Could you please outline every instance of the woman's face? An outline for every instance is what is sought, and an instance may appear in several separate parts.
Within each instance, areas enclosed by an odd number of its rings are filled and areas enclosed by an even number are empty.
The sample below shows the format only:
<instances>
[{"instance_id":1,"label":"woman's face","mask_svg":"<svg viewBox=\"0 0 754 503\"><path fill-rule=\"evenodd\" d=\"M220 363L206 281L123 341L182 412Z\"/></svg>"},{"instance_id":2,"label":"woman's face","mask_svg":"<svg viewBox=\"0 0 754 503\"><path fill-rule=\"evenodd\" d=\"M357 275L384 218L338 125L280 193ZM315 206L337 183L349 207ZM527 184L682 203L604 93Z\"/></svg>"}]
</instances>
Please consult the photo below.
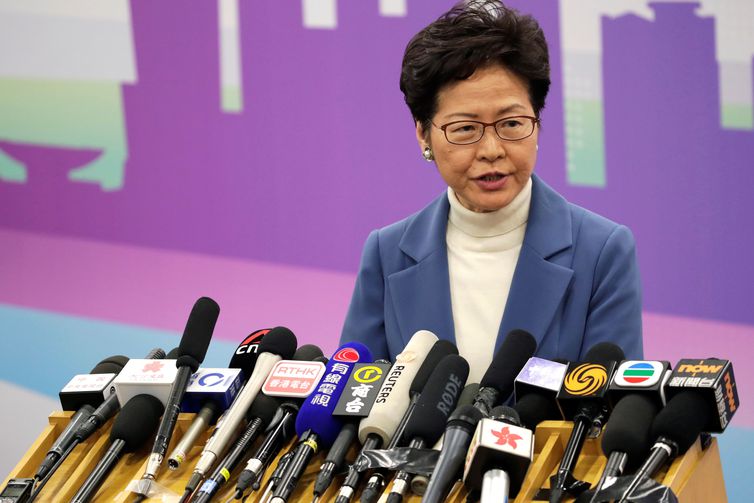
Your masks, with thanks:
<instances>
[{"instance_id":1,"label":"woman's face","mask_svg":"<svg viewBox=\"0 0 754 503\"><path fill-rule=\"evenodd\" d=\"M522 140L514 141L501 140L492 126L485 128L484 135L478 142L467 145L458 145L449 143L440 127L431 126L427 135L418 122L416 132L422 150L427 144L431 147L439 173L464 207L477 212L495 211L508 205L523 188L531 176L537 158L538 124L531 136ZM502 66L496 65L479 69L466 80L451 83L439 91L437 112L431 121L437 126L442 126L450 122L462 120L474 120L490 123L506 117L520 115L535 116L530 102L526 82Z\"/></svg>"}]
</instances>

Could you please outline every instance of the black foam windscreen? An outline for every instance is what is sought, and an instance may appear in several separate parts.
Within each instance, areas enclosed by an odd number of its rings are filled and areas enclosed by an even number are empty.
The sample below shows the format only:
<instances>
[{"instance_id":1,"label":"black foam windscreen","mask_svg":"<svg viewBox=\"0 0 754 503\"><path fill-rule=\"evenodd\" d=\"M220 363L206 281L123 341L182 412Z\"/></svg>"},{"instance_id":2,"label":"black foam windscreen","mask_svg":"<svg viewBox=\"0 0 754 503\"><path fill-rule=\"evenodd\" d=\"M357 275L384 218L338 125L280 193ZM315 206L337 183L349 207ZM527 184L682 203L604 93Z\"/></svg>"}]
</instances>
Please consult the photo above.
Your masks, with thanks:
<instances>
[{"instance_id":1,"label":"black foam windscreen","mask_svg":"<svg viewBox=\"0 0 754 503\"><path fill-rule=\"evenodd\" d=\"M175 347L167 353L165 359L176 359L180 356L181 352L180 347Z\"/></svg>"},{"instance_id":2,"label":"black foam windscreen","mask_svg":"<svg viewBox=\"0 0 754 503\"><path fill-rule=\"evenodd\" d=\"M653 421L658 412L657 402L645 394L631 393L621 398L615 406L603 433L601 444L604 455L609 456L614 452L621 452L627 454L627 468L631 470L639 466L648 454L653 439L650 434L650 429Z\"/></svg>"},{"instance_id":3,"label":"black foam windscreen","mask_svg":"<svg viewBox=\"0 0 754 503\"><path fill-rule=\"evenodd\" d=\"M102 360L89 372L90 374L105 373L118 373L119 370L115 371L111 370L116 367L120 367L118 368L121 369L126 365L129 360L128 356L120 355L114 355L106 358ZM96 370L100 368L110 369L110 370L100 371Z\"/></svg>"},{"instance_id":4,"label":"black foam windscreen","mask_svg":"<svg viewBox=\"0 0 754 503\"><path fill-rule=\"evenodd\" d=\"M195 303L191 311L179 345L179 352L180 356L189 356L194 360L200 364L204 360L219 314L220 309L217 303L209 297L201 297Z\"/></svg>"},{"instance_id":5,"label":"black foam windscreen","mask_svg":"<svg viewBox=\"0 0 754 503\"><path fill-rule=\"evenodd\" d=\"M463 407L469 405L473 405L476 396L479 389L479 383L467 383L462 391L457 403L456 408Z\"/></svg>"},{"instance_id":6,"label":"black foam windscreen","mask_svg":"<svg viewBox=\"0 0 754 503\"><path fill-rule=\"evenodd\" d=\"M110 435L111 442L119 439L125 442L124 451L132 452L144 444L156 431L159 424L159 420L164 410L162 402L154 396L146 394L140 394L131 398L121 409L114 421Z\"/></svg>"},{"instance_id":7,"label":"black foam windscreen","mask_svg":"<svg viewBox=\"0 0 754 503\"><path fill-rule=\"evenodd\" d=\"M501 405L493 408L490 412L490 418L518 426L522 426L522 423L519 414L516 409L509 406Z\"/></svg>"},{"instance_id":8,"label":"black foam windscreen","mask_svg":"<svg viewBox=\"0 0 754 503\"><path fill-rule=\"evenodd\" d=\"M263 338L259 345L258 353L260 354L265 352L275 354L280 356L284 359L290 359L296 350L297 342L296 337L291 330L282 326L274 328L268 333Z\"/></svg>"},{"instance_id":9,"label":"black foam windscreen","mask_svg":"<svg viewBox=\"0 0 754 503\"><path fill-rule=\"evenodd\" d=\"M427 382L431 373L443 358L449 355L458 355L458 348L452 343L445 340L439 340L434 343L414 378L409 389L410 395L421 393Z\"/></svg>"},{"instance_id":10,"label":"black foam windscreen","mask_svg":"<svg viewBox=\"0 0 754 503\"><path fill-rule=\"evenodd\" d=\"M534 431L539 423L546 420L558 420L563 418L553 397L543 393L530 392L523 396L515 402L514 409L518 412L522 425L528 429Z\"/></svg>"},{"instance_id":11,"label":"black foam windscreen","mask_svg":"<svg viewBox=\"0 0 754 503\"><path fill-rule=\"evenodd\" d=\"M500 399L505 400L512 393L515 379L528 360L533 356L536 349L536 341L532 335L524 330L514 329L508 334L495 355L488 369L481 380L480 387L491 387L500 391Z\"/></svg>"},{"instance_id":12,"label":"black foam windscreen","mask_svg":"<svg viewBox=\"0 0 754 503\"><path fill-rule=\"evenodd\" d=\"M677 444L679 456L684 454L696 439L709 419L709 407L703 394L694 390L684 390L671 398L666 405L657 415L652 423L651 434L652 438L666 437Z\"/></svg>"},{"instance_id":13,"label":"black foam windscreen","mask_svg":"<svg viewBox=\"0 0 754 503\"><path fill-rule=\"evenodd\" d=\"M264 427L265 427L269 424L281 402L282 401L278 398L266 395L260 392L255 398L247 411L246 416L247 421L249 422L255 418L261 419Z\"/></svg>"},{"instance_id":14,"label":"black foam windscreen","mask_svg":"<svg viewBox=\"0 0 754 503\"><path fill-rule=\"evenodd\" d=\"M307 345L300 346L295 352L292 358L293 360L302 361L313 361L318 358L323 357L324 355L321 349L317 346L313 344L305 344Z\"/></svg>"},{"instance_id":15,"label":"black foam windscreen","mask_svg":"<svg viewBox=\"0 0 754 503\"><path fill-rule=\"evenodd\" d=\"M585 355L585 361L588 362L601 364L607 366L611 363L620 362L625 358L623 350L615 344L610 342L600 342L591 347Z\"/></svg>"},{"instance_id":16,"label":"black foam windscreen","mask_svg":"<svg viewBox=\"0 0 754 503\"><path fill-rule=\"evenodd\" d=\"M456 355L446 355L436 366L430 375L404 430L404 438L411 439L419 437L424 440L426 444L433 444L437 441L444 430L449 416L454 410L468 376L469 366L467 362L463 357Z\"/></svg>"},{"instance_id":17,"label":"black foam windscreen","mask_svg":"<svg viewBox=\"0 0 754 503\"><path fill-rule=\"evenodd\" d=\"M106 374L110 373L117 374L122 370L123 366L115 363L109 362L104 363L100 363L95 366L90 372L90 374Z\"/></svg>"}]
</instances>

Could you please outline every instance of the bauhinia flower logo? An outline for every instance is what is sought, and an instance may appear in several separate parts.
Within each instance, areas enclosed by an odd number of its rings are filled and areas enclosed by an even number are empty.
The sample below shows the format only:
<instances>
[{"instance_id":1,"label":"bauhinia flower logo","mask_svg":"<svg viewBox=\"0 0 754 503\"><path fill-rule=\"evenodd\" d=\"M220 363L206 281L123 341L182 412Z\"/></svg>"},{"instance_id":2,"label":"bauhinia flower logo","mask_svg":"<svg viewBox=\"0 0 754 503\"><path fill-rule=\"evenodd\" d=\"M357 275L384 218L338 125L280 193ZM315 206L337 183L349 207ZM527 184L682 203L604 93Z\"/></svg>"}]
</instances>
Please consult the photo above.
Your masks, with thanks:
<instances>
[{"instance_id":1,"label":"bauhinia flower logo","mask_svg":"<svg viewBox=\"0 0 754 503\"><path fill-rule=\"evenodd\" d=\"M156 361L152 361L154 362L147 363L143 368L143 372L157 372L161 370L164 364L162 362Z\"/></svg>"},{"instance_id":2,"label":"bauhinia flower logo","mask_svg":"<svg viewBox=\"0 0 754 503\"><path fill-rule=\"evenodd\" d=\"M496 445L504 445L509 444L513 449L517 448L516 441L522 439L520 435L510 433L508 426L501 428L501 431L492 431L492 434L497 437Z\"/></svg>"}]
</instances>

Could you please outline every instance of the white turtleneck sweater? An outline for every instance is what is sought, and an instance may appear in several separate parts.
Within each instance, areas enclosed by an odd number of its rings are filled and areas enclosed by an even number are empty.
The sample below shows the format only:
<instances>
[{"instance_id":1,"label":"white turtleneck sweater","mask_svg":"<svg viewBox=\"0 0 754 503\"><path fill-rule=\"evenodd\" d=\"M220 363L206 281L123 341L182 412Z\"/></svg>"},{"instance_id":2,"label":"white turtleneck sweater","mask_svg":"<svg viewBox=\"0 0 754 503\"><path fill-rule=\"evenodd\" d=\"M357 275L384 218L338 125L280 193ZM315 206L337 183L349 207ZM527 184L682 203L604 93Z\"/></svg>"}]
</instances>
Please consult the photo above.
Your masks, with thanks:
<instances>
[{"instance_id":1,"label":"white turtleneck sweater","mask_svg":"<svg viewBox=\"0 0 754 503\"><path fill-rule=\"evenodd\" d=\"M462 205L449 187L447 193L450 205L449 218L446 235L451 300L456 342L460 355L467 359L470 366L469 382L479 382L492 361L497 336L523 240L529 213L532 182L530 178L520 193L505 207L494 212L484 213L473 212Z\"/></svg>"}]
</instances>

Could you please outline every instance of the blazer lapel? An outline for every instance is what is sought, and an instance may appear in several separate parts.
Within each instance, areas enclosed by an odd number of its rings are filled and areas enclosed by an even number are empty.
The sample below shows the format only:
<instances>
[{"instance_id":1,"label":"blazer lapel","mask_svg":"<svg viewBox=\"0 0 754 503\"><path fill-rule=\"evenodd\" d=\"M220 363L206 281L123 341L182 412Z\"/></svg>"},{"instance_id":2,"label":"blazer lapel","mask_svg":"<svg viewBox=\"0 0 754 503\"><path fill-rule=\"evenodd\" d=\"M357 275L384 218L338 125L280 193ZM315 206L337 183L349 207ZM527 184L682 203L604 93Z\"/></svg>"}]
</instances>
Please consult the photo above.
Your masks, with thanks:
<instances>
[{"instance_id":1,"label":"blazer lapel","mask_svg":"<svg viewBox=\"0 0 754 503\"><path fill-rule=\"evenodd\" d=\"M440 338L455 343L454 328L451 305L446 244L445 238L449 206L445 192L415 217L406 230L398 246L409 259L409 266L388 276L388 283L396 316L404 345L417 330L424 329L432 331Z\"/></svg>"},{"instance_id":2,"label":"blazer lapel","mask_svg":"<svg viewBox=\"0 0 754 503\"><path fill-rule=\"evenodd\" d=\"M572 246L571 212L566 201L537 177L533 174L532 198L526 232L514 274L506 306L496 342L496 348L500 346L505 336L513 329L522 329L531 333L540 345L560 305L573 276L573 269L548 261L551 256Z\"/></svg>"}]
</instances>

